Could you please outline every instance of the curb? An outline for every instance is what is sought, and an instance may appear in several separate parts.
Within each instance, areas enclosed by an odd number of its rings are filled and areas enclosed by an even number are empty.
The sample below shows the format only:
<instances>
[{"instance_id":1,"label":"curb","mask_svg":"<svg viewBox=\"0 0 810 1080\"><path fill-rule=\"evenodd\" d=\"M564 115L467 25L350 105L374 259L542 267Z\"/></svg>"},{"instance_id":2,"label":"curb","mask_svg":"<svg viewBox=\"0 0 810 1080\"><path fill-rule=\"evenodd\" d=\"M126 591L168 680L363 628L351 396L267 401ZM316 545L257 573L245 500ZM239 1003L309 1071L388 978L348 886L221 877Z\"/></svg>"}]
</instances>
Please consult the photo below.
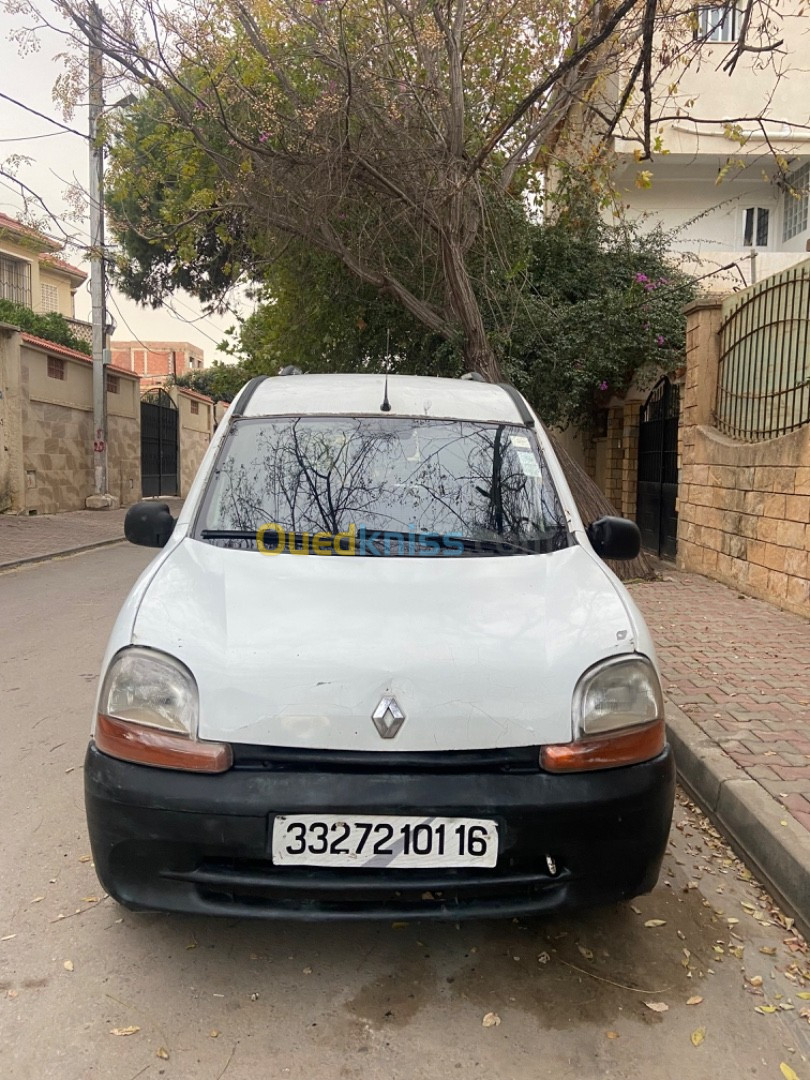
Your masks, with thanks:
<instances>
[{"instance_id":1,"label":"curb","mask_svg":"<svg viewBox=\"0 0 810 1080\"><path fill-rule=\"evenodd\" d=\"M0 573L27 565L40 563L97 549L125 542L124 536L94 542L76 547L51 552L41 555L27 557L9 562L0 563Z\"/></svg>"},{"instance_id":2,"label":"curb","mask_svg":"<svg viewBox=\"0 0 810 1080\"><path fill-rule=\"evenodd\" d=\"M796 923L806 937L810 928L810 834L755 780L751 778L679 708L667 702L666 711L667 732L674 754L680 780L710 818L728 837L733 848L740 854Z\"/></svg>"}]
</instances>

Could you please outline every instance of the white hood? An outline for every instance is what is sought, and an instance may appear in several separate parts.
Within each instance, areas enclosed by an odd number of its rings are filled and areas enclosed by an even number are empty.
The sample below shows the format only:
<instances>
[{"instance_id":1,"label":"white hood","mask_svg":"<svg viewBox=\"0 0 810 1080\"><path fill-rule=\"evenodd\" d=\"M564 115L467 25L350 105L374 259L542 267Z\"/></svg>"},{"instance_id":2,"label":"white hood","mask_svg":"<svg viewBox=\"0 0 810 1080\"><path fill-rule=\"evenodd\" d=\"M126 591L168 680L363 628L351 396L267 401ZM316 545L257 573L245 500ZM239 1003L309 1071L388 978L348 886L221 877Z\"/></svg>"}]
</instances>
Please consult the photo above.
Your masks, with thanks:
<instances>
[{"instance_id":1,"label":"white hood","mask_svg":"<svg viewBox=\"0 0 810 1080\"><path fill-rule=\"evenodd\" d=\"M157 570L138 608L131 641L172 654L186 664L196 678L200 694L200 737L237 743L344 750L413 751L494 748L568 741L571 737L571 699L581 673L603 658L636 648L629 611L612 576L580 545L548 555L437 558L276 556L225 549L183 538ZM382 739L371 716L385 695L393 695L406 718L394 739Z\"/></svg>"}]
</instances>

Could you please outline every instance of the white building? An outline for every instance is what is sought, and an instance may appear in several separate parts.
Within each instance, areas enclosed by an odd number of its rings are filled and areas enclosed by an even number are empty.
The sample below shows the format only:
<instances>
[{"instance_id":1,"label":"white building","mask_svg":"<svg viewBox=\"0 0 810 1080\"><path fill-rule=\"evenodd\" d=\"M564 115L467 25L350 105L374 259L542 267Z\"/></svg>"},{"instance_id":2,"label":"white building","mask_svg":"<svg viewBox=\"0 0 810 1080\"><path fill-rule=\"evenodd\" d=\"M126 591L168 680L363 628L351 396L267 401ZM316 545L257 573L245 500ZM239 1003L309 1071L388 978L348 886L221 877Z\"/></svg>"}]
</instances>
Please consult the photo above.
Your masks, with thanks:
<instances>
[{"instance_id":1,"label":"white building","mask_svg":"<svg viewBox=\"0 0 810 1080\"><path fill-rule=\"evenodd\" d=\"M779 6L781 49L775 54L743 53L732 76L721 70L740 32L741 11L721 6L702 6L697 8L697 33L702 39L695 62L678 76L676 66L658 73L658 95L664 86L667 99L655 101L653 141L659 137L663 153L654 153L652 161L637 162L638 140L618 137L613 145L620 161L614 178L626 212L677 232L674 248L682 252L690 270L706 276L705 287L724 291L789 267L807 257L810 239L810 14L801 13L801 0L786 0ZM776 158L783 158L788 184L784 180ZM720 274L711 273L730 264L737 264Z\"/></svg>"}]
</instances>

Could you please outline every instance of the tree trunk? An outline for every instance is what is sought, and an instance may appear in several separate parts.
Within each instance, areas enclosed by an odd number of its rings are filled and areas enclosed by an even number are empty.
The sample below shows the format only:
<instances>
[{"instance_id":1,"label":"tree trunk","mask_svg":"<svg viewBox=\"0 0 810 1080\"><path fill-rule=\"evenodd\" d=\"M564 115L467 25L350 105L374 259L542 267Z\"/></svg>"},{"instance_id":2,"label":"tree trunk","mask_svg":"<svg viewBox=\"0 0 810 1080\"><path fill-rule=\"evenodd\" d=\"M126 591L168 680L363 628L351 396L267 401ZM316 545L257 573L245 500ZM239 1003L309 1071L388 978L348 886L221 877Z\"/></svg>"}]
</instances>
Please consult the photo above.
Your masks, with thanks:
<instances>
[{"instance_id":1,"label":"tree trunk","mask_svg":"<svg viewBox=\"0 0 810 1080\"><path fill-rule=\"evenodd\" d=\"M575 462L554 437L552 433L547 432L568 481L575 502L583 521L587 525L604 515L620 516L596 484L580 466ZM616 562L605 560L620 579L625 581L635 579L654 580L655 572L648 557L642 552L635 560Z\"/></svg>"}]
</instances>

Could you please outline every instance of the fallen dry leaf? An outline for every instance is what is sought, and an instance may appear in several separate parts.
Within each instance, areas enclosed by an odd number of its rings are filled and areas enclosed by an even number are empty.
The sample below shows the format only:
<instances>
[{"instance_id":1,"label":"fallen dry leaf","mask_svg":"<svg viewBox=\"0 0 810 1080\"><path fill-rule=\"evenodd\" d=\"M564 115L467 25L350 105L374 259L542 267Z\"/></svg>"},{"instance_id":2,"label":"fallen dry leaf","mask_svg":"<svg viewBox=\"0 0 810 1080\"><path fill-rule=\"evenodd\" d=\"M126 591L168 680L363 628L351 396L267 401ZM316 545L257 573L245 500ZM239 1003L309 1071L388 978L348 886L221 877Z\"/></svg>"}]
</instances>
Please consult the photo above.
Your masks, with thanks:
<instances>
[{"instance_id":1,"label":"fallen dry leaf","mask_svg":"<svg viewBox=\"0 0 810 1080\"><path fill-rule=\"evenodd\" d=\"M750 985L753 987L761 987L763 984L763 977L758 975L753 976L748 980Z\"/></svg>"},{"instance_id":2,"label":"fallen dry leaf","mask_svg":"<svg viewBox=\"0 0 810 1080\"><path fill-rule=\"evenodd\" d=\"M12 999L16 998L18 995L18 991L15 989L9 989L7 992L7 996Z\"/></svg>"},{"instance_id":3,"label":"fallen dry leaf","mask_svg":"<svg viewBox=\"0 0 810 1080\"><path fill-rule=\"evenodd\" d=\"M795 995L799 998L803 1000L810 1000L810 992L799 992Z\"/></svg>"},{"instance_id":4,"label":"fallen dry leaf","mask_svg":"<svg viewBox=\"0 0 810 1080\"><path fill-rule=\"evenodd\" d=\"M588 960L592 960L594 955L592 951L586 947L581 945L577 945L578 950L583 957Z\"/></svg>"},{"instance_id":5,"label":"fallen dry leaf","mask_svg":"<svg viewBox=\"0 0 810 1080\"><path fill-rule=\"evenodd\" d=\"M88 854L80 856L78 860L81 863L86 863L91 862L92 856Z\"/></svg>"},{"instance_id":6,"label":"fallen dry leaf","mask_svg":"<svg viewBox=\"0 0 810 1080\"><path fill-rule=\"evenodd\" d=\"M775 947L767 947L761 947L759 950L760 953L769 956L775 956L777 951Z\"/></svg>"},{"instance_id":7,"label":"fallen dry leaf","mask_svg":"<svg viewBox=\"0 0 810 1080\"><path fill-rule=\"evenodd\" d=\"M755 1007L755 1011L761 1014L772 1014L777 1012L777 1007L772 1005L763 1005Z\"/></svg>"},{"instance_id":8,"label":"fallen dry leaf","mask_svg":"<svg viewBox=\"0 0 810 1080\"><path fill-rule=\"evenodd\" d=\"M32 899L31 902L32 904L40 902L46 898L42 895L40 895Z\"/></svg>"},{"instance_id":9,"label":"fallen dry leaf","mask_svg":"<svg viewBox=\"0 0 810 1080\"><path fill-rule=\"evenodd\" d=\"M209 1036L212 1038L216 1038L220 1035L220 1031L217 1029L213 1029L209 1032Z\"/></svg>"},{"instance_id":10,"label":"fallen dry leaf","mask_svg":"<svg viewBox=\"0 0 810 1080\"><path fill-rule=\"evenodd\" d=\"M705 1028L701 1027L692 1032L691 1039L692 1044L696 1047L701 1045L704 1041L706 1032Z\"/></svg>"},{"instance_id":11,"label":"fallen dry leaf","mask_svg":"<svg viewBox=\"0 0 810 1080\"><path fill-rule=\"evenodd\" d=\"M493 1012L489 1012L482 1018L482 1026L487 1028L499 1026L501 1022L501 1019L499 1015Z\"/></svg>"},{"instance_id":12,"label":"fallen dry leaf","mask_svg":"<svg viewBox=\"0 0 810 1080\"><path fill-rule=\"evenodd\" d=\"M99 899L97 896L87 896L83 898L83 902L88 903L97 903Z\"/></svg>"},{"instance_id":13,"label":"fallen dry leaf","mask_svg":"<svg viewBox=\"0 0 810 1080\"><path fill-rule=\"evenodd\" d=\"M395 930L399 930L403 929L407 927L407 922L401 921L396 921L391 923L391 928Z\"/></svg>"},{"instance_id":14,"label":"fallen dry leaf","mask_svg":"<svg viewBox=\"0 0 810 1080\"><path fill-rule=\"evenodd\" d=\"M786 1063L782 1062L780 1065L780 1071L785 1080L799 1080L797 1073Z\"/></svg>"},{"instance_id":15,"label":"fallen dry leaf","mask_svg":"<svg viewBox=\"0 0 810 1080\"><path fill-rule=\"evenodd\" d=\"M9 934L0 938L0 941L7 941L12 939L16 937L16 934Z\"/></svg>"},{"instance_id":16,"label":"fallen dry leaf","mask_svg":"<svg viewBox=\"0 0 810 1080\"><path fill-rule=\"evenodd\" d=\"M63 964L64 969L69 972L74 972L74 963L70 960L66 960Z\"/></svg>"},{"instance_id":17,"label":"fallen dry leaf","mask_svg":"<svg viewBox=\"0 0 810 1080\"><path fill-rule=\"evenodd\" d=\"M128 1026L121 1028L115 1028L110 1030L110 1034L117 1036L130 1036L140 1031L140 1026Z\"/></svg>"},{"instance_id":18,"label":"fallen dry leaf","mask_svg":"<svg viewBox=\"0 0 810 1080\"><path fill-rule=\"evenodd\" d=\"M544 951L539 954L537 958L538 962L542 965L546 964L550 961L550 957L549 953Z\"/></svg>"},{"instance_id":19,"label":"fallen dry leaf","mask_svg":"<svg viewBox=\"0 0 810 1080\"><path fill-rule=\"evenodd\" d=\"M689 998L686 1003L688 1006L692 1006L697 1005L703 1002L703 996L696 995Z\"/></svg>"},{"instance_id":20,"label":"fallen dry leaf","mask_svg":"<svg viewBox=\"0 0 810 1080\"><path fill-rule=\"evenodd\" d=\"M644 922L644 926L647 928L655 928L660 927L666 925L666 920L656 919L649 919Z\"/></svg>"},{"instance_id":21,"label":"fallen dry leaf","mask_svg":"<svg viewBox=\"0 0 810 1080\"><path fill-rule=\"evenodd\" d=\"M610 1030L606 1032L606 1037L609 1039L614 1040L620 1037L618 1032Z\"/></svg>"},{"instance_id":22,"label":"fallen dry leaf","mask_svg":"<svg viewBox=\"0 0 810 1080\"><path fill-rule=\"evenodd\" d=\"M662 1013L668 1011L669 1007L666 1003L660 1002L645 1002L646 1007L651 1010L657 1013Z\"/></svg>"},{"instance_id":23,"label":"fallen dry leaf","mask_svg":"<svg viewBox=\"0 0 810 1080\"><path fill-rule=\"evenodd\" d=\"M167 1050L163 1047L159 1047L156 1053L157 1057L163 1060L169 1060L170 1055Z\"/></svg>"},{"instance_id":24,"label":"fallen dry leaf","mask_svg":"<svg viewBox=\"0 0 810 1080\"><path fill-rule=\"evenodd\" d=\"M303 969L302 968L302 973L306 975L311 975L313 969L308 966Z\"/></svg>"}]
</instances>

